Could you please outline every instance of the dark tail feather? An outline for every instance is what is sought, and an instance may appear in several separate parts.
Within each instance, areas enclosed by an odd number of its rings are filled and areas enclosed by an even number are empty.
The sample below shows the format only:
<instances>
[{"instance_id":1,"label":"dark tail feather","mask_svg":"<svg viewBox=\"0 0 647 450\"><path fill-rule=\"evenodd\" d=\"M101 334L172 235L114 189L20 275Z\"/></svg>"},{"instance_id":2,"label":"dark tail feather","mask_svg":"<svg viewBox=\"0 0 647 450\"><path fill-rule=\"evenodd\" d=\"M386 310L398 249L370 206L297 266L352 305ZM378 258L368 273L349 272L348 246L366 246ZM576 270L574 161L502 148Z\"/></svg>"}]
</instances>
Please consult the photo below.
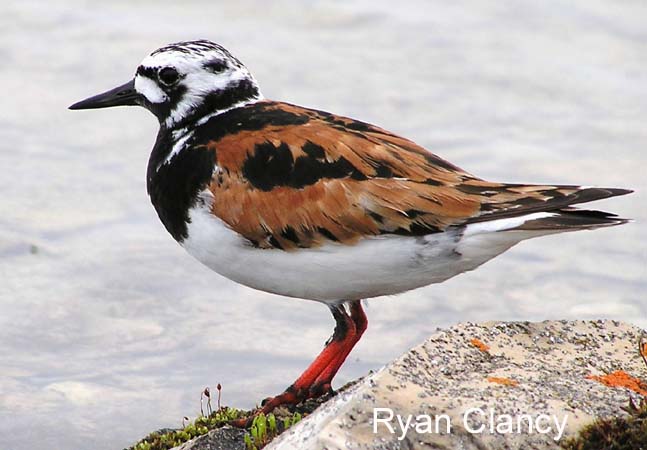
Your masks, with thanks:
<instances>
[{"instance_id":1,"label":"dark tail feather","mask_svg":"<svg viewBox=\"0 0 647 450\"><path fill-rule=\"evenodd\" d=\"M582 210L575 208L564 208L550 212L556 214L550 217L546 217L527 221L522 225L514 229L517 230L560 230L564 231L586 229L592 229L612 226L624 224L630 221L630 219L621 218L614 214L606 212L594 210Z\"/></svg>"},{"instance_id":2,"label":"dark tail feather","mask_svg":"<svg viewBox=\"0 0 647 450\"><path fill-rule=\"evenodd\" d=\"M597 218L603 222L596 226L610 226L625 223L625 219L616 219L616 223L605 223L615 215L597 211L577 210L570 205L589 202L632 193L632 190L617 188L606 188L571 186L550 186L539 192L543 198L536 198L536 192L532 191L525 194L520 193L516 199L487 204L488 210L478 216L468 219L466 223L473 223L521 216L538 212L567 213L566 221L573 219L572 213L576 211L586 217L582 217L582 221L593 220L593 216L602 215L607 219ZM502 189L510 191L510 187L517 189L525 186L519 185L503 185ZM493 190L493 187L482 187L481 190ZM554 217L545 220L558 219ZM532 184L526 187L533 187Z\"/></svg>"}]
</instances>

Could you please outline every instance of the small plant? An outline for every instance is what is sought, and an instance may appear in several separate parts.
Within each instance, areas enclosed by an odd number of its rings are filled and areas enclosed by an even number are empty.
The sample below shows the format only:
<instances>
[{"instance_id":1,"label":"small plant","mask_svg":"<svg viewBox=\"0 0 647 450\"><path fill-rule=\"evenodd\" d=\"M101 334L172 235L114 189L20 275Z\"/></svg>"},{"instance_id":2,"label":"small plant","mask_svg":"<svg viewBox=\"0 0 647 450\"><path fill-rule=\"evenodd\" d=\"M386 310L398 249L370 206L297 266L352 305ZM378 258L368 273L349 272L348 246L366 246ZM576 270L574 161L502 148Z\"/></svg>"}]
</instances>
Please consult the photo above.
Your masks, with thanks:
<instances>
[{"instance_id":1,"label":"small plant","mask_svg":"<svg viewBox=\"0 0 647 450\"><path fill-rule=\"evenodd\" d=\"M290 417L286 417L281 424L283 426L277 426L277 421L275 415L271 413L266 417L262 412L254 418L249 433L245 433L244 440L247 450L260 450L282 432L300 421L302 417L300 413L296 412Z\"/></svg>"},{"instance_id":2,"label":"small plant","mask_svg":"<svg viewBox=\"0 0 647 450\"><path fill-rule=\"evenodd\" d=\"M177 446L189 440L207 433L213 429L221 427L226 424L243 416L243 412L233 408L223 407L207 416L202 416L189 423L181 429L152 433L129 449L132 450L167 450ZM186 424L186 417L182 424Z\"/></svg>"},{"instance_id":3,"label":"small plant","mask_svg":"<svg viewBox=\"0 0 647 450\"><path fill-rule=\"evenodd\" d=\"M207 400L206 408L207 412L207 416L211 415L213 411L212 412L211 401L210 391L209 387L205 387L205 388L201 394L200 403L201 415L204 416L203 403L203 398L206 398Z\"/></svg>"},{"instance_id":4,"label":"small plant","mask_svg":"<svg viewBox=\"0 0 647 450\"><path fill-rule=\"evenodd\" d=\"M192 421L186 416L182 418L180 429L165 429L151 433L127 450L168 450L190 440L208 433L211 430L219 428L241 419L247 420L254 412L244 411L228 407L221 407L222 386L219 382L216 387L217 391L217 410L212 410L210 390L208 386L201 392L200 403L200 409L201 415ZM278 418L273 414L266 415L261 414L253 418L252 424L244 436L245 447L249 450L259 450L284 431L302 419L302 413L307 415L310 411L301 409L301 412L295 412L290 415L287 411L280 413Z\"/></svg>"},{"instance_id":5,"label":"small plant","mask_svg":"<svg viewBox=\"0 0 647 450\"><path fill-rule=\"evenodd\" d=\"M283 422L283 426L284 430L288 429L289 428L297 423L302 420L302 416L299 412L295 412L293 416L291 418L289 417L285 418Z\"/></svg>"}]
</instances>

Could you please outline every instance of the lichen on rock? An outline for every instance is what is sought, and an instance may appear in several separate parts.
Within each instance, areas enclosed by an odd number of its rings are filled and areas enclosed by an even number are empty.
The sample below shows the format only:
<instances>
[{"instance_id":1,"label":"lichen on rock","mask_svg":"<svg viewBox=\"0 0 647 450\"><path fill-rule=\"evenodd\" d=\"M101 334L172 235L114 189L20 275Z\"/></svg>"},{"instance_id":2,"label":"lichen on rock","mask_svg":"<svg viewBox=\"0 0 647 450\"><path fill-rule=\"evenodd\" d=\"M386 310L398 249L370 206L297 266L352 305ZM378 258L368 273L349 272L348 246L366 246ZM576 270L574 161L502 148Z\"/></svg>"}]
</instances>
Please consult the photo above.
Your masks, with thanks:
<instances>
[{"instance_id":1,"label":"lichen on rock","mask_svg":"<svg viewBox=\"0 0 647 450\"><path fill-rule=\"evenodd\" d=\"M630 417L624 409L630 398L635 402L641 401L640 381L646 378L647 370L636 347L643 332L638 328L618 321L562 321L462 324L440 331L375 374L368 377L347 392L330 400L307 418L271 443L266 449L388 449L393 448L534 449L553 449L577 436L580 431L600 419L626 419ZM395 414L390 428L385 424L386 410ZM412 418L407 429L403 430L407 417ZM442 427L447 421L451 424L451 430ZM402 418L401 424L394 419L398 415Z\"/></svg>"}]
</instances>

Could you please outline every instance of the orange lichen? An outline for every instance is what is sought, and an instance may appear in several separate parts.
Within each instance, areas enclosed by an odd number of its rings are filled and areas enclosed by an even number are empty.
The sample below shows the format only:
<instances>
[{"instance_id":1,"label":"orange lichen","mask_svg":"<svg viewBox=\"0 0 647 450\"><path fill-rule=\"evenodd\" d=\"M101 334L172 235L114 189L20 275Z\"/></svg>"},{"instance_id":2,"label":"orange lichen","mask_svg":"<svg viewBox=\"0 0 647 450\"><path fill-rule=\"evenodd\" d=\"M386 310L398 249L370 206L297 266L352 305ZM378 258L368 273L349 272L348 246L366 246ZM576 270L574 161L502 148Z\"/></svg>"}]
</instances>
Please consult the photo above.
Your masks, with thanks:
<instances>
[{"instance_id":1,"label":"orange lichen","mask_svg":"<svg viewBox=\"0 0 647 450\"><path fill-rule=\"evenodd\" d=\"M469 342L475 347L482 352L486 353L489 351L490 347L477 338L472 338Z\"/></svg>"},{"instance_id":2,"label":"orange lichen","mask_svg":"<svg viewBox=\"0 0 647 450\"><path fill-rule=\"evenodd\" d=\"M609 387L621 387L629 389L639 394L647 396L647 383L637 378L633 377L624 371L620 370L604 375L591 375L586 378L597 381Z\"/></svg>"},{"instance_id":3,"label":"orange lichen","mask_svg":"<svg viewBox=\"0 0 647 450\"><path fill-rule=\"evenodd\" d=\"M517 386L519 383L515 380L503 377L488 377L487 380L489 382L503 385L508 386Z\"/></svg>"},{"instance_id":4,"label":"orange lichen","mask_svg":"<svg viewBox=\"0 0 647 450\"><path fill-rule=\"evenodd\" d=\"M643 357L647 357L647 342L643 342L645 343L641 343L640 353Z\"/></svg>"}]
</instances>

